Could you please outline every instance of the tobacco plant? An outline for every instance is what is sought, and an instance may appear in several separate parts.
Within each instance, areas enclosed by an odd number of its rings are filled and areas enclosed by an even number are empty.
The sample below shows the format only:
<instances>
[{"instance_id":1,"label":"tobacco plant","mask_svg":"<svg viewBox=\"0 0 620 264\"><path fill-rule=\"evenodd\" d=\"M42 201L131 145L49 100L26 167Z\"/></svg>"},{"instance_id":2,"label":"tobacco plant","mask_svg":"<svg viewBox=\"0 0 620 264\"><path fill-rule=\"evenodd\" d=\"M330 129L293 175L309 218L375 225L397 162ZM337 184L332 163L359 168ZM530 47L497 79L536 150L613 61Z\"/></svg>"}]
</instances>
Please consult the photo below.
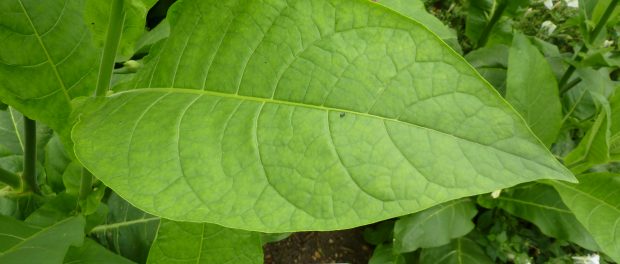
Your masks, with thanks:
<instances>
[{"instance_id":1,"label":"tobacco plant","mask_svg":"<svg viewBox=\"0 0 620 264\"><path fill-rule=\"evenodd\" d=\"M226 1L183 0L173 4L162 23L145 32L145 16L156 0L68 1L9 0L0 2L0 100L6 105L0 113L0 179L3 187L0 198L0 263L261 263L264 233L339 230L397 218L388 239L379 240L373 261L403 262L405 252L417 252L416 260L423 263L460 258L472 263L512 261L485 253L477 241L472 219L483 207L500 209L536 225L545 235L574 243L616 261L620 260L618 169L610 162L620 160L620 97L616 91L617 49L602 44L618 21L617 0L581 3L577 20L583 40L574 57L563 54L552 44L519 32L512 22L527 11L531 1L470 1L465 34L474 50L464 56L455 32L427 13L421 1L312 0Z\"/></svg>"}]
</instances>

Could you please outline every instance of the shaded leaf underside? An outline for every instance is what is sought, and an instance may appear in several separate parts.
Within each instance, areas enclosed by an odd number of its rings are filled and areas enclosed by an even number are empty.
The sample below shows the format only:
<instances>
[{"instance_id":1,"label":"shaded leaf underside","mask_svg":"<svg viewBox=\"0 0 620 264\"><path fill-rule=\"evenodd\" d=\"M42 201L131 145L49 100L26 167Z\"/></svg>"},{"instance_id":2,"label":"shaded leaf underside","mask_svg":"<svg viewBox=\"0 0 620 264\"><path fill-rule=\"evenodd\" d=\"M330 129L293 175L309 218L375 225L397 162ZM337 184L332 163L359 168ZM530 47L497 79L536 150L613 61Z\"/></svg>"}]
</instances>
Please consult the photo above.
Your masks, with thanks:
<instances>
[{"instance_id":1,"label":"shaded leaf underside","mask_svg":"<svg viewBox=\"0 0 620 264\"><path fill-rule=\"evenodd\" d=\"M132 84L138 89L91 101L73 132L76 154L85 166L121 196L149 213L181 221L203 221L252 230L275 232L347 228L417 211L448 200L485 192L541 178L572 180L571 176L532 135L524 122L475 71L435 36L416 22L369 2L361 1L281 1L261 2L184 1L170 10L171 35Z\"/></svg>"}]
</instances>

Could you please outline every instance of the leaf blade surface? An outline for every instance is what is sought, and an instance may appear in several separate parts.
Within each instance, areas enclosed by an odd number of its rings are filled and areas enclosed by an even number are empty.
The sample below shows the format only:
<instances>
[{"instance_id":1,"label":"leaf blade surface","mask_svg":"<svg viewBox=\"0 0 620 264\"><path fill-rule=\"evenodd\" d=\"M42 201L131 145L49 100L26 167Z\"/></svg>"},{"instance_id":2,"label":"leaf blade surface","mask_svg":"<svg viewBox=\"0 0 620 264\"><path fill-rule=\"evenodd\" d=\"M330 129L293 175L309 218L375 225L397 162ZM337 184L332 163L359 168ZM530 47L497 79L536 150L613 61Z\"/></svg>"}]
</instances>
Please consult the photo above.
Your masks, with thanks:
<instances>
[{"instance_id":1,"label":"leaf blade surface","mask_svg":"<svg viewBox=\"0 0 620 264\"><path fill-rule=\"evenodd\" d=\"M76 154L86 167L121 196L149 213L180 221L203 221L244 229L271 232L341 229L365 224L421 210L448 200L486 192L540 178L572 180L572 175L556 161L531 133L521 118L466 62L434 35L418 23L375 4L364 1L340 2L336 1L252 3L186 1L170 10L171 35L135 80L136 89L89 102L73 132Z\"/></svg>"}]
</instances>

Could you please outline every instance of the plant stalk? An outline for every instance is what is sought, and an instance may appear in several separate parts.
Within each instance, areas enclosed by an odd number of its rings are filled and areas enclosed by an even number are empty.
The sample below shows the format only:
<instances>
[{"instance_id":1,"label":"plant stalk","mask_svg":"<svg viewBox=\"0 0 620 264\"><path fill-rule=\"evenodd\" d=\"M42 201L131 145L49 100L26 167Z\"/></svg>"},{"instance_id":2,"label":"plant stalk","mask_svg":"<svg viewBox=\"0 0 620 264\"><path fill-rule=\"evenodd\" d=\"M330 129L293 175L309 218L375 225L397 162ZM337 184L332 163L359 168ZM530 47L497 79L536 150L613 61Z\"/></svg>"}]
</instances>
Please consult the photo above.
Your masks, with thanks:
<instances>
[{"instance_id":1,"label":"plant stalk","mask_svg":"<svg viewBox=\"0 0 620 264\"><path fill-rule=\"evenodd\" d=\"M0 168L0 182L2 182L10 186L15 190L20 190L21 188L21 180L19 176L2 168Z\"/></svg>"},{"instance_id":2,"label":"plant stalk","mask_svg":"<svg viewBox=\"0 0 620 264\"><path fill-rule=\"evenodd\" d=\"M125 15L123 0L112 0L109 23L106 33L106 39L100 64L95 94L94 97L100 97L105 96L110 87L116 55L121 39ZM93 177L92 173L85 168L82 169L79 198L84 201L92 191L92 181Z\"/></svg>"},{"instance_id":3,"label":"plant stalk","mask_svg":"<svg viewBox=\"0 0 620 264\"><path fill-rule=\"evenodd\" d=\"M24 147L24 160L22 177L23 181L26 185L25 187L29 190L37 194L40 194L40 192L37 181L36 168L36 162L37 158L36 149L37 140L36 133L36 121L30 119L24 116L24 130L25 134Z\"/></svg>"},{"instance_id":4,"label":"plant stalk","mask_svg":"<svg viewBox=\"0 0 620 264\"><path fill-rule=\"evenodd\" d=\"M125 18L125 12L123 4L123 0L112 0L111 12L108 26L106 34L106 39L100 64L97 84L95 94L96 97L105 95L109 89L116 56L122 33L123 26Z\"/></svg>"},{"instance_id":5,"label":"plant stalk","mask_svg":"<svg viewBox=\"0 0 620 264\"><path fill-rule=\"evenodd\" d=\"M498 22L508 5L507 2L509 1L498 1L498 5L494 11L492 16L491 18L483 30L479 39L477 43L476 44L476 48L483 47L487 42L491 32L496 23Z\"/></svg>"},{"instance_id":6,"label":"plant stalk","mask_svg":"<svg viewBox=\"0 0 620 264\"><path fill-rule=\"evenodd\" d=\"M605 11L601 18L598 22L593 31L590 32L589 37L591 41L595 39L605 27L608 21L620 0L612 0ZM572 76L576 69L571 63L561 78L557 86L561 88L559 92L561 96L575 86L573 85L567 85L568 81ZM588 49L586 45L583 45L576 54L575 61L579 62L583 59L580 55L588 52Z\"/></svg>"}]
</instances>

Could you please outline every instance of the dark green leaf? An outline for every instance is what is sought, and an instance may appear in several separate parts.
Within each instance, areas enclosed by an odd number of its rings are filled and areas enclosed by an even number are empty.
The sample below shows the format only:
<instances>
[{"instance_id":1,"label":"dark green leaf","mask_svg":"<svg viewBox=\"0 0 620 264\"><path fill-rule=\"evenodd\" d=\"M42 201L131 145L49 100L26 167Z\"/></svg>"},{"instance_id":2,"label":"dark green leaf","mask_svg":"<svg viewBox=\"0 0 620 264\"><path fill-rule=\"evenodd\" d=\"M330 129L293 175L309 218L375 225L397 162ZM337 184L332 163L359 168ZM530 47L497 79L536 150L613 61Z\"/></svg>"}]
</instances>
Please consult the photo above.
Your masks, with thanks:
<instances>
[{"instance_id":1,"label":"dark green leaf","mask_svg":"<svg viewBox=\"0 0 620 264\"><path fill-rule=\"evenodd\" d=\"M178 222L162 219L156 239L151 248L147 264L162 263L197 263L201 264L218 263L263 263L262 244L259 233L230 229L211 224L190 223Z\"/></svg>"},{"instance_id":2,"label":"dark green leaf","mask_svg":"<svg viewBox=\"0 0 620 264\"><path fill-rule=\"evenodd\" d=\"M534 45L532 45L525 35L519 33L515 33L509 55L507 75L507 87L506 98L525 119L534 133L538 136L545 145L549 147L556 140L562 124L562 112L557 82L553 73L549 65L543 56Z\"/></svg>"},{"instance_id":3,"label":"dark green leaf","mask_svg":"<svg viewBox=\"0 0 620 264\"><path fill-rule=\"evenodd\" d=\"M503 191L499 197L494 199L490 196L478 197L483 204L496 206L507 211L511 214L524 219L533 223L546 235L557 238L570 241L588 249L596 251L599 247L587 231L577 220L571 211L563 204L559 195L552 187L537 183L530 183L507 190Z\"/></svg>"},{"instance_id":4,"label":"dark green leaf","mask_svg":"<svg viewBox=\"0 0 620 264\"><path fill-rule=\"evenodd\" d=\"M81 247L71 247L67 253L64 259L64 264L130 264L135 262L133 262L109 251L94 241L90 239L86 239Z\"/></svg>"},{"instance_id":5,"label":"dark green leaf","mask_svg":"<svg viewBox=\"0 0 620 264\"><path fill-rule=\"evenodd\" d=\"M463 236L470 232L475 226L471 219L476 215L477 211L474 203L469 199L460 199L441 204L420 212L411 215L405 216L396 221L394 229L394 249L400 253L413 251L421 247L424 248L441 246L449 243L454 238Z\"/></svg>"},{"instance_id":6,"label":"dark green leaf","mask_svg":"<svg viewBox=\"0 0 620 264\"><path fill-rule=\"evenodd\" d=\"M505 95L506 91L506 82L508 62L509 47L505 45L494 45L492 46L486 46L468 53L465 57L470 64L475 67L478 72L497 89L500 94Z\"/></svg>"},{"instance_id":7,"label":"dark green leaf","mask_svg":"<svg viewBox=\"0 0 620 264\"><path fill-rule=\"evenodd\" d=\"M159 223L159 218L140 211L115 194L113 194L106 200L109 207L108 219L105 222L93 228L90 232L95 235L100 243L116 253L136 262L141 263L146 262L149 250L156 234Z\"/></svg>"},{"instance_id":8,"label":"dark green leaf","mask_svg":"<svg viewBox=\"0 0 620 264\"><path fill-rule=\"evenodd\" d=\"M5 216L0 216L0 262L8 264L35 263L62 263L65 255L70 245L80 245L84 237L84 220L81 216L64 219L48 227L40 227L27 224Z\"/></svg>"},{"instance_id":9,"label":"dark green leaf","mask_svg":"<svg viewBox=\"0 0 620 264\"><path fill-rule=\"evenodd\" d=\"M450 244L444 246L432 248L426 248L422 249L420 257L420 264L475 264L491 264L493 262L484 252L476 242L466 237L463 237L452 240Z\"/></svg>"}]
</instances>

